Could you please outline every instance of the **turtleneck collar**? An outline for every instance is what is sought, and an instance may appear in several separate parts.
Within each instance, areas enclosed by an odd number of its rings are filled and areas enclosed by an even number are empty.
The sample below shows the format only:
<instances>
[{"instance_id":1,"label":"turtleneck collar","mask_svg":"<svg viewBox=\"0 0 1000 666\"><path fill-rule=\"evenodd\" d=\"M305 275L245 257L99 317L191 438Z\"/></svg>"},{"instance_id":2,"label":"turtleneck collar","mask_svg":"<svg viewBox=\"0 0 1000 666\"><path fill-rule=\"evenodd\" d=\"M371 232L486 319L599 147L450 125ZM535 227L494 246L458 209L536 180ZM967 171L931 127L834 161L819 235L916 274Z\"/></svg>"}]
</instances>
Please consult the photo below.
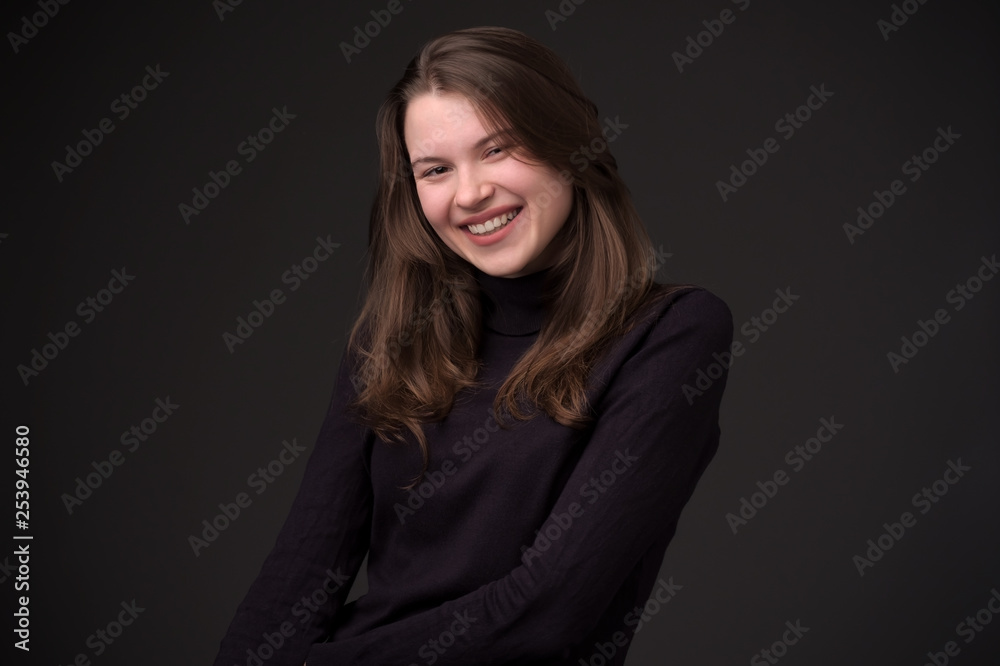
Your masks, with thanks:
<instances>
[{"instance_id":1,"label":"turtleneck collar","mask_svg":"<svg viewBox=\"0 0 1000 666\"><path fill-rule=\"evenodd\" d=\"M483 315L485 327L503 335L515 336L536 334L540 329L546 313L545 292L550 269L544 269L528 275L512 278L491 276L473 266L474 274L482 292Z\"/></svg>"}]
</instances>

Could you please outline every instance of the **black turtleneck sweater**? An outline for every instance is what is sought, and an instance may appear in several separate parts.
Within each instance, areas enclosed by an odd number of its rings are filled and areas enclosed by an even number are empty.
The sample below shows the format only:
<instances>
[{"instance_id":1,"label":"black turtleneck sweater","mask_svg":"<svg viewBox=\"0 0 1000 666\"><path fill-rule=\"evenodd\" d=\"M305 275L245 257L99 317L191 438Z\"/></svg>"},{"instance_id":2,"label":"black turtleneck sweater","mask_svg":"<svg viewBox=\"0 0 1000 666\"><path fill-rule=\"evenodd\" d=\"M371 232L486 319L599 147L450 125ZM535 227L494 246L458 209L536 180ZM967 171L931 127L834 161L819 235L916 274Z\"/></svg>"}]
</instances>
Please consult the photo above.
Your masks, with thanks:
<instances>
[{"instance_id":1,"label":"black turtleneck sweater","mask_svg":"<svg viewBox=\"0 0 1000 666\"><path fill-rule=\"evenodd\" d=\"M702 288L687 288L652 303L637 314L637 325L609 347L592 373L587 395L598 416L592 426L580 430L561 426L543 413L507 429L499 428L491 407L497 390L515 362L536 339L545 313L540 294L548 270L517 278L497 278L476 271L483 295L482 390L460 392L448 417L425 428L431 455L425 481L412 491L400 490L419 474L421 458L416 442L388 445L348 418L344 408L353 394L351 356L345 353L328 411L288 518L221 644L215 666L433 665L623 664L629 640L677 588L657 575L682 509L719 444L718 414L727 376L716 356L728 351L733 335L731 312L723 301ZM368 593L345 605L351 584L368 550ZM699 370L716 378L706 387Z\"/></svg>"}]
</instances>

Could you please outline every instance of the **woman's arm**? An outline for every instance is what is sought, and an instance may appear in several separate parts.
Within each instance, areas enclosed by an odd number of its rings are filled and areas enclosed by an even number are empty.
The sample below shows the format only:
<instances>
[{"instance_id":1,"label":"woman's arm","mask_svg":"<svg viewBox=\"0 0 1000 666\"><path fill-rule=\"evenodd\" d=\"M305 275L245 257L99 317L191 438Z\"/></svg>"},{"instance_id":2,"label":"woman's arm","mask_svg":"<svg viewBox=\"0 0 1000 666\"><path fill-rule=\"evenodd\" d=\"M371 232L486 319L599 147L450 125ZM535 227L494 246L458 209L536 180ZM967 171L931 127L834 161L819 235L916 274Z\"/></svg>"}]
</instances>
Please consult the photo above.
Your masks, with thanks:
<instances>
[{"instance_id":1,"label":"woman's arm","mask_svg":"<svg viewBox=\"0 0 1000 666\"><path fill-rule=\"evenodd\" d=\"M274 546L238 610L222 642L214 665L223 666L263 663L268 666L301 665L311 645L325 636L334 613L342 607L369 545L372 498L370 476L367 469L366 452L370 431L349 421L344 409L353 395L351 376L353 365L346 350L343 356L329 407L295 499Z\"/></svg>"},{"instance_id":2,"label":"woman's arm","mask_svg":"<svg viewBox=\"0 0 1000 666\"><path fill-rule=\"evenodd\" d=\"M598 406L598 420L589 443L540 532L554 535L525 552L520 567L469 594L350 639L315 645L308 654L308 666L359 664L395 664L476 665L502 664L521 659L557 659L587 637L642 554L672 528L717 446L719 408L727 377L725 372L699 395L682 392L683 385L695 386L698 374L717 360L712 355L728 351L732 337L732 315L724 302L705 290L695 288L676 297L613 376Z\"/></svg>"}]
</instances>

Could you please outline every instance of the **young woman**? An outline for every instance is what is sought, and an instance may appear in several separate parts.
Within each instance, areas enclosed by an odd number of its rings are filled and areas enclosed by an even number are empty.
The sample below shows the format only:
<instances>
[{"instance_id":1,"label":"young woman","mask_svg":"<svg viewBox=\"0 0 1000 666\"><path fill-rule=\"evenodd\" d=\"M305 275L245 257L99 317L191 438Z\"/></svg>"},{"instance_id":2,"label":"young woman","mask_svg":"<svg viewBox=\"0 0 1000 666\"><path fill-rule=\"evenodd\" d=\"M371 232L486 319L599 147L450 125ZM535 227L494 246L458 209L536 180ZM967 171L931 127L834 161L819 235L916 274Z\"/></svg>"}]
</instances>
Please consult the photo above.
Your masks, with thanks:
<instances>
[{"instance_id":1,"label":"young woman","mask_svg":"<svg viewBox=\"0 0 1000 666\"><path fill-rule=\"evenodd\" d=\"M382 171L371 217L367 299L347 345L327 414L288 519L222 642L216 665L292 664L441 665L623 663L631 635L651 618L642 611L648 599L674 593L657 575L679 515L719 443L718 413L727 375L697 380L732 341L732 319L727 304L701 287L657 285L651 245L606 143L596 106L584 96L567 66L547 48L520 32L501 28L475 28L444 35L423 46L385 101L376 120ZM367 552L368 593L348 605L344 601Z\"/></svg>"}]
</instances>

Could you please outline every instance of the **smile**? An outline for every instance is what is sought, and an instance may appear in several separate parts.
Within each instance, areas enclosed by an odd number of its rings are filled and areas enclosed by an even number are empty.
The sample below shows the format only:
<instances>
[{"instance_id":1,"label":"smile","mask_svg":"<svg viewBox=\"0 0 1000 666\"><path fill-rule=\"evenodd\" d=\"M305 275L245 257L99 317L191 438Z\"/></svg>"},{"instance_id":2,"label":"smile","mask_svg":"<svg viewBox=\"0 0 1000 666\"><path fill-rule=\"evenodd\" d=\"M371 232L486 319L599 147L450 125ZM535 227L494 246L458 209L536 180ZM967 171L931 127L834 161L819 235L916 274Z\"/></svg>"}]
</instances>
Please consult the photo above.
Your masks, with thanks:
<instances>
[{"instance_id":1,"label":"smile","mask_svg":"<svg viewBox=\"0 0 1000 666\"><path fill-rule=\"evenodd\" d=\"M479 236L491 234L504 227L515 217L521 212L522 208L517 208L505 214L496 217L481 224L475 224L467 225L467 229L474 235Z\"/></svg>"}]
</instances>

